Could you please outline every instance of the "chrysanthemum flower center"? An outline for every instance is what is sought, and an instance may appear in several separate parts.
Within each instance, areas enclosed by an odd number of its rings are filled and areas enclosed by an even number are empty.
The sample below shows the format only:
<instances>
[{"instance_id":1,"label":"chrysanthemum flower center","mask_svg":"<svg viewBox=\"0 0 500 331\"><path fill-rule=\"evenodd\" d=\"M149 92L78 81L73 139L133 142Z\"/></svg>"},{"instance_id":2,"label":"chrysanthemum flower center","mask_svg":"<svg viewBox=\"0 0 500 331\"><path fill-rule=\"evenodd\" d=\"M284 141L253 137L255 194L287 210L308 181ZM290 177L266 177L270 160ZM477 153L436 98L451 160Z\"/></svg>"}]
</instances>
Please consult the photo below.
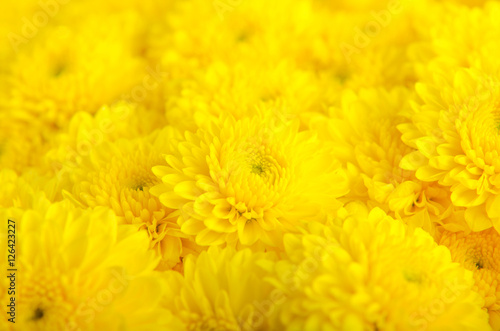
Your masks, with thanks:
<instances>
[{"instance_id":1,"label":"chrysanthemum flower center","mask_svg":"<svg viewBox=\"0 0 500 331\"><path fill-rule=\"evenodd\" d=\"M236 190L236 201L245 204L237 208L241 213L245 213L256 207L261 207L271 202L281 194L286 186L287 179L285 163L279 152L266 144L265 138L259 137L259 139L247 141L238 147L231 153L226 157L230 160L225 166L227 173L226 179L228 184L233 187L238 187L245 188L245 190L240 189ZM267 197L265 201L255 198L263 195Z\"/></svg>"},{"instance_id":2,"label":"chrysanthemum flower center","mask_svg":"<svg viewBox=\"0 0 500 331\"><path fill-rule=\"evenodd\" d=\"M32 319L35 321L43 318L44 314L44 310L43 310L40 308L36 308Z\"/></svg>"},{"instance_id":3,"label":"chrysanthemum flower center","mask_svg":"<svg viewBox=\"0 0 500 331\"><path fill-rule=\"evenodd\" d=\"M73 318L74 307L71 302L67 301L66 295L62 285L53 277L45 277L38 275L34 278L33 275L27 275L30 281L20 286L21 292L20 310L26 312L22 322L26 323L35 329L60 329L55 326L62 326Z\"/></svg>"},{"instance_id":4,"label":"chrysanthemum flower center","mask_svg":"<svg viewBox=\"0 0 500 331\"><path fill-rule=\"evenodd\" d=\"M66 65L62 62L58 62L54 67L52 73L53 77L58 77L62 75L66 70L67 69Z\"/></svg>"},{"instance_id":5,"label":"chrysanthemum flower center","mask_svg":"<svg viewBox=\"0 0 500 331\"><path fill-rule=\"evenodd\" d=\"M472 247L467 250L465 254L467 257L465 261L469 270L477 269L478 270L489 267L488 266L488 261L483 258L483 252L481 251L481 247Z\"/></svg>"},{"instance_id":6,"label":"chrysanthemum flower center","mask_svg":"<svg viewBox=\"0 0 500 331\"><path fill-rule=\"evenodd\" d=\"M267 157L259 153L251 152L249 155L248 162L250 166L251 173L256 174L262 178L273 179L278 175L278 170L275 166L271 157Z\"/></svg>"},{"instance_id":7,"label":"chrysanthemum flower center","mask_svg":"<svg viewBox=\"0 0 500 331\"><path fill-rule=\"evenodd\" d=\"M137 191L144 191L145 188L148 188L153 186L159 182L159 181L152 173L148 173L145 171L140 171L141 169L137 172L138 173L132 174L126 179L126 184L125 186Z\"/></svg>"},{"instance_id":8,"label":"chrysanthemum flower center","mask_svg":"<svg viewBox=\"0 0 500 331\"><path fill-rule=\"evenodd\" d=\"M423 282L424 277L421 273L411 270L404 270L403 273L404 277L408 282L420 284Z\"/></svg>"},{"instance_id":9,"label":"chrysanthemum flower center","mask_svg":"<svg viewBox=\"0 0 500 331\"><path fill-rule=\"evenodd\" d=\"M486 301L485 305L488 309L495 310L500 309L500 236L494 228L483 231L470 233L466 236L462 233L445 232L440 243L448 247L451 253L453 261L458 262L463 265L466 269L471 270L474 274L476 290L484 296Z\"/></svg>"}]
</instances>

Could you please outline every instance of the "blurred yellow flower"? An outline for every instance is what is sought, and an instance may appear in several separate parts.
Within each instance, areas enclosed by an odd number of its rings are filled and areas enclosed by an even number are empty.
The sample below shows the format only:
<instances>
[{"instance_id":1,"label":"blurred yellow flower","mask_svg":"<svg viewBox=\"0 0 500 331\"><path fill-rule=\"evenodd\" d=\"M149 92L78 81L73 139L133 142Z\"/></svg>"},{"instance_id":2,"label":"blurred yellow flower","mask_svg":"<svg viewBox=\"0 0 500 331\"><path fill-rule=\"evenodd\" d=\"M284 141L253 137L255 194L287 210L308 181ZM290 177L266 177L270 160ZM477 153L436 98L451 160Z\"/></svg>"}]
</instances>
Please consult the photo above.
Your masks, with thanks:
<instances>
[{"instance_id":1,"label":"blurred yellow flower","mask_svg":"<svg viewBox=\"0 0 500 331\"><path fill-rule=\"evenodd\" d=\"M119 27L124 19L119 16L107 17L108 24L104 26L102 20L89 18L76 27L60 26L48 26L38 31L37 38L31 39L17 50L18 54L11 63L6 76L8 97L5 108L12 111L21 110L39 119L50 129L63 128L77 111L96 112L103 104L112 102L118 99L124 94L129 93L136 84L140 84L143 77L147 74L146 65L135 52L133 44L133 36L126 35ZM127 24L133 24L133 19L129 19Z\"/></svg>"},{"instance_id":2,"label":"blurred yellow flower","mask_svg":"<svg viewBox=\"0 0 500 331\"><path fill-rule=\"evenodd\" d=\"M420 229L410 230L402 223L389 217L381 209L375 209L369 213L366 209L356 207L345 221L330 227L316 229L309 234L286 234L285 239L287 257L274 265L274 276L269 279L277 288L282 290L287 299L280 309L279 322L275 329L298 330L423 330L489 330L487 314L482 310L483 301L473 289L474 282L471 273L452 261L448 249L435 243L431 236Z\"/></svg>"},{"instance_id":3,"label":"blurred yellow flower","mask_svg":"<svg viewBox=\"0 0 500 331\"><path fill-rule=\"evenodd\" d=\"M109 106L104 105L93 115L86 112L78 112L73 115L66 129L53 136L50 142L50 148L44 156L43 168L49 173L63 177L63 173L68 175L71 169L78 167L84 158L88 156L93 149L106 142L114 142L120 139L132 139L147 135L156 130L164 127L166 123L166 117L158 111L145 108L138 104L125 101L120 101Z\"/></svg>"},{"instance_id":4,"label":"blurred yellow flower","mask_svg":"<svg viewBox=\"0 0 500 331\"><path fill-rule=\"evenodd\" d=\"M275 261L275 255L270 253L252 253L250 249L245 249L237 252L231 248L220 249L215 247L211 247L197 257L189 256L185 262L184 276L174 271L167 271L164 276L167 280L169 293L163 303L169 310L174 311L190 331L221 330L235 331L252 330L258 331L269 330L268 315L276 308L272 306L270 299L273 295L271 285L261 282L265 273L258 263Z\"/></svg>"},{"instance_id":5,"label":"blurred yellow flower","mask_svg":"<svg viewBox=\"0 0 500 331\"><path fill-rule=\"evenodd\" d=\"M84 211L72 206L66 201L34 210L26 210L21 217L13 219L16 225L17 245L16 266L20 271L17 275L16 299L17 313L15 328L22 330L66 330L70 329L91 330L156 330L174 322L173 315L158 305L165 287L161 277L153 272L158 260L150 250L146 233L134 231L131 226L118 226L113 213L107 208L98 208L93 211ZM1 209L2 219L11 219L9 210ZM6 257L2 255L2 269L7 270ZM6 231L2 226L2 245L5 245ZM8 296L2 294L2 306L6 307Z\"/></svg>"},{"instance_id":6,"label":"blurred yellow flower","mask_svg":"<svg viewBox=\"0 0 500 331\"><path fill-rule=\"evenodd\" d=\"M22 111L16 111L8 112L3 109L0 101L0 168L9 168L14 170L20 174L28 169L37 167L42 161L43 154L47 151L49 147L48 142L51 136L49 130L36 118Z\"/></svg>"},{"instance_id":7,"label":"blurred yellow flower","mask_svg":"<svg viewBox=\"0 0 500 331\"><path fill-rule=\"evenodd\" d=\"M61 192L61 187L56 179L52 177L42 175L34 170L25 172L21 175L17 175L12 169L0 169L0 183L3 183L0 187L0 208L10 208L31 209L36 206L39 198L52 202L59 201L63 199Z\"/></svg>"}]
</instances>

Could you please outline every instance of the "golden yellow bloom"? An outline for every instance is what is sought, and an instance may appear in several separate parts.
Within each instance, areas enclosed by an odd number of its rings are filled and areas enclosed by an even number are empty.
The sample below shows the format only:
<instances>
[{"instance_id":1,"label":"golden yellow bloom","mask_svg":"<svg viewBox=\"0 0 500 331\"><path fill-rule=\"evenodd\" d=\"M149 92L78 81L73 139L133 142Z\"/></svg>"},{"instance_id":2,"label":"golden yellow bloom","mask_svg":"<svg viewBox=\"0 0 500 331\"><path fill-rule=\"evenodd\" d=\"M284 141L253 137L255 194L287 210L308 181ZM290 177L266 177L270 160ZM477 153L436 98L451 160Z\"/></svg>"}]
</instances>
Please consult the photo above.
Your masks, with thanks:
<instances>
[{"instance_id":1,"label":"golden yellow bloom","mask_svg":"<svg viewBox=\"0 0 500 331\"><path fill-rule=\"evenodd\" d=\"M484 307L488 309L490 315L500 313L500 274L499 270L500 260L500 236L496 230L493 228L479 232L474 232L470 233L462 232L453 232L445 231L439 243L449 248L451 252L452 260L459 263L465 268L472 271L474 275L475 284L474 289L480 293L485 299Z\"/></svg>"},{"instance_id":2,"label":"golden yellow bloom","mask_svg":"<svg viewBox=\"0 0 500 331\"><path fill-rule=\"evenodd\" d=\"M109 23L103 26L103 20L88 18L75 27L49 25L38 31L37 36L19 47L17 56L10 66L7 78L9 95L8 103L4 106L9 110L26 112L39 119L52 129L64 127L73 114L79 111L94 113L104 104L111 102L130 92L135 85L141 83L141 79L147 74L144 63L134 52L133 36L128 35L120 28L121 24L133 24L133 20L118 15L108 17L104 22Z\"/></svg>"},{"instance_id":3,"label":"golden yellow bloom","mask_svg":"<svg viewBox=\"0 0 500 331\"><path fill-rule=\"evenodd\" d=\"M435 5L435 9L430 11L432 19L426 21L426 28L428 35L423 43L412 45L412 54L416 61L416 67L422 82L431 83L433 77L437 74L447 77L454 74L460 68L475 68L494 75L500 68L500 63L492 54L500 50L497 40L500 36L500 4L495 1L487 1L483 8L472 8L443 1L443 4ZM479 5L482 0L458 0L454 2L462 2L471 4L475 3Z\"/></svg>"},{"instance_id":4,"label":"golden yellow bloom","mask_svg":"<svg viewBox=\"0 0 500 331\"><path fill-rule=\"evenodd\" d=\"M37 204L37 200L42 197L52 202L62 200L61 189L56 179L51 177L40 175L36 170L28 171L18 176L12 169L0 169L0 208L10 208L33 209Z\"/></svg>"},{"instance_id":5,"label":"golden yellow bloom","mask_svg":"<svg viewBox=\"0 0 500 331\"><path fill-rule=\"evenodd\" d=\"M137 104L125 101L121 101L108 106L104 106L99 109L96 114L92 115L86 112L79 112L73 115L67 128L54 137L50 143L52 148L48 151L44 158L44 169L53 175L58 173L64 166L71 169L79 166L84 158L88 156L92 150L105 142L113 142L121 138L132 139L138 137L145 136L157 129L163 128L166 123L166 120L163 114L155 110L149 110Z\"/></svg>"},{"instance_id":6,"label":"golden yellow bloom","mask_svg":"<svg viewBox=\"0 0 500 331\"><path fill-rule=\"evenodd\" d=\"M417 90L422 100L422 105L415 106L415 112L411 115L412 123L399 125L403 141L416 150L405 158L401 164L405 169L416 170L416 177L427 182L436 182L451 189L451 199L454 205L467 208L465 218L472 231L481 231L493 226L500 230L500 160L499 156L500 146L500 137L499 132L500 114L498 108L500 93L500 86L483 73L473 69L467 70L459 70L451 83L440 78L432 85L417 84Z\"/></svg>"},{"instance_id":7,"label":"golden yellow bloom","mask_svg":"<svg viewBox=\"0 0 500 331\"><path fill-rule=\"evenodd\" d=\"M371 207L378 207L413 227L421 227L432 235L436 235L436 227L450 217L453 210L448 189L437 184L422 182L415 177L415 172L402 169L400 163L404 156L414 151L401 140L401 135L396 126L405 121L403 114L411 97L411 92L403 88L387 91L380 89L363 89L356 93L348 90L343 96L341 109L331 108L329 118L315 120L312 125L319 133L322 138L333 141L336 147L335 152L350 171L353 188L347 197L351 200L363 201Z\"/></svg>"},{"instance_id":8,"label":"golden yellow bloom","mask_svg":"<svg viewBox=\"0 0 500 331\"><path fill-rule=\"evenodd\" d=\"M305 123L310 114L321 111L324 100L324 90L330 90L325 78L318 77L309 71L302 70L291 64L283 61L270 68L267 64L246 62L231 65L217 61L203 70L193 70L181 85L176 79L168 80L165 85L165 94L167 98L166 116L170 123L180 129L195 131L199 127L204 125L203 120L209 114L216 116L220 114L231 114L237 119L255 114L255 108L268 109L274 113L275 120L286 121L295 118L299 118Z\"/></svg>"},{"instance_id":9,"label":"golden yellow bloom","mask_svg":"<svg viewBox=\"0 0 500 331\"><path fill-rule=\"evenodd\" d=\"M211 246L207 251L202 253L197 257L190 255L185 262L184 276L174 271L166 271L165 277L169 286L168 294L165 298L164 304L170 311L175 311L178 317L185 323L187 330L194 331L217 330L237 331L250 330L260 331L269 330L268 316L275 308L269 302L273 294L271 285L261 282L265 273L258 263L265 262L269 263L276 259L273 253L253 253L249 248L237 252L232 248L228 247L223 249Z\"/></svg>"},{"instance_id":10,"label":"golden yellow bloom","mask_svg":"<svg viewBox=\"0 0 500 331\"><path fill-rule=\"evenodd\" d=\"M66 330L70 329L91 330L157 330L174 322L172 314L158 305L165 288L161 277L153 272L158 261L148 248L149 241L145 232L138 232L131 226L118 226L114 214L107 208L98 208L93 211L74 208L67 201L47 206L38 210L27 210L21 217L12 219L16 224L16 266L18 270L16 281L16 330ZM3 219L11 218L9 209L2 209L0 213ZM3 308L9 298L4 291L0 291L3 295L1 299ZM6 230L2 227L2 246L6 247ZM2 269L6 269L6 256L2 255Z\"/></svg>"},{"instance_id":11,"label":"golden yellow bloom","mask_svg":"<svg viewBox=\"0 0 500 331\"><path fill-rule=\"evenodd\" d=\"M166 163L161 155L166 146L176 133L168 128L160 133L155 133L148 137L129 140L122 139L114 143L105 142L92 150L88 156L82 159L82 164L75 167L68 166L62 169L68 172L71 178L70 198L85 207L109 206L117 215L120 223L133 224L137 229L146 231L151 241L150 246L163 258L159 268L168 270L180 262L180 258L191 251L195 246L190 241L190 236L180 231L180 227L176 223L179 213L163 206L157 198L150 193L152 187L161 181L151 171L153 166Z\"/></svg>"},{"instance_id":12,"label":"golden yellow bloom","mask_svg":"<svg viewBox=\"0 0 500 331\"><path fill-rule=\"evenodd\" d=\"M303 222L320 218L324 211L337 209L338 205L336 198L345 194L348 190L345 174L333 157L331 149L323 144L309 132L298 132L298 121L279 123L267 121L257 116L240 120L223 116L195 134L187 131L183 140L173 140L166 158L167 165L154 167L153 171L163 182L150 190L166 207L181 211L179 222L182 232L196 236L196 242L201 245L217 245L226 243L250 245L260 242L276 247L280 244L283 231L297 230Z\"/></svg>"},{"instance_id":13,"label":"golden yellow bloom","mask_svg":"<svg viewBox=\"0 0 500 331\"><path fill-rule=\"evenodd\" d=\"M483 300L472 288L474 283L471 273L452 261L447 248L436 244L431 236L420 229L410 230L402 223L388 216L381 209L374 209L368 214L367 210L357 206L350 211L351 215L343 223L313 230L311 234L286 234L285 239L287 258L276 263L274 267L275 276L269 280L288 297L280 308L279 323L274 329L294 330L489 330L487 313L482 310Z\"/></svg>"},{"instance_id":14,"label":"golden yellow bloom","mask_svg":"<svg viewBox=\"0 0 500 331\"><path fill-rule=\"evenodd\" d=\"M42 161L43 154L47 151L49 147L47 143L51 137L50 133L43 123L36 118L22 111L16 111L8 112L2 109L1 100L0 103L0 168L9 168L14 170L19 174L28 169L38 166Z\"/></svg>"},{"instance_id":15,"label":"golden yellow bloom","mask_svg":"<svg viewBox=\"0 0 500 331\"><path fill-rule=\"evenodd\" d=\"M39 210L46 210L50 207L51 203L47 198L47 194L40 188L45 188L46 181L34 173L30 172L22 176L18 176L15 172L9 169L0 169L0 181L2 184L0 187L0 218L5 220L5 226L0 229L0 243L2 246L2 254L0 254L0 267L8 270L8 258L13 259L13 256L8 256L9 250L14 249L16 262L19 256L18 253L19 241L18 237L12 238L19 234L19 223L13 228L7 225L15 225L7 220L19 221L22 218L26 210L34 209ZM12 317L6 313L11 309L6 305L14 293L9 290L10 286L10 279L6 277L0 277L0 299L1 307L0 311L4 317L0 321L0 329L3 330L15 331L16 324L10 322L6 319ZM15 240L14 242L7 240Z\"/></svg>"}]
</instances>

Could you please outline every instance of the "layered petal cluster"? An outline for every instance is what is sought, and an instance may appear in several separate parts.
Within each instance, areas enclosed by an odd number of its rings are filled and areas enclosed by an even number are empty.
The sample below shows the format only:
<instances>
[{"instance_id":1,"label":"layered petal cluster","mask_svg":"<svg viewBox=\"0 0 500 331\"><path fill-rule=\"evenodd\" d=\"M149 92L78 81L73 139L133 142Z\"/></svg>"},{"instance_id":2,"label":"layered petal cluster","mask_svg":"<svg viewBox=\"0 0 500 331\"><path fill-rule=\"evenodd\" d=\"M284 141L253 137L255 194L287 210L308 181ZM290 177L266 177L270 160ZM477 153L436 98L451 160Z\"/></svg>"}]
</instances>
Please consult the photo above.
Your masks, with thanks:
<instances>
[{"instance_id":1,"label":"layered petal cluster","mask_svg":"<svg viewBox=\"0 0 500 331\"><path fill-rule=\"evenodd\" d=\"M406 169L416 171L417 178L426 182L437 182L444 186L450 187L452 203L459 207L466 207L465 218L472 231L481 231L494 226L500 230L500 127L500 114L498 108L500 87L492 77L474 69L460 69L450 81L436 78L435 84L419 84L416 88L422 102L414 105L414 112L411 116L411 123L402 124L398 127L403 132L402 140L416 150L405 158L401 165Z\"/></svg>"},{"instance_id":2,"label":"layered petal cluster","mask_svg":"<svg viewBox=\"0 0 500 331\"><path fill-rule=\"evenodd\" d=\"M9 112L5 110L0 101L0 168L8 168L13 170L20 174L25 171L38 166L42 162L44 153L48 151L48 142L50 139L50 132L40 120L23 111Z\"/></svg>"},{"instance_id":3,"label":"layered petal cluster","mask_svg":"<svg viewBox=\"0 0 500 331\"><path fill-rule=\"evenodd\" d=\"M139 230L147 233L150 239L150 245L162 258L159 268L169 269L181 262L181 258L196 248L189 235L180 231L180 227L177 223L179 212L164 206L156 196L152 195L151 189L161 181L152 173L152 167L161 164L166 164L161 155L167 143L175 134L174 130L168 128L163 131L149 137L130 140L121 139L113 143L105 142L91 150L88 156L82 160L81 165L69 169L65 168L61 171L67 171L70 177L69 191L65 193L67 198L75 202L75 204L84 208L93 208L104 206L111 208L115 213L119 223L130 224Z\"/></svg>"},{"instance_id":4,"label":"layered petal cluster","mask_svg":"<svg viewBox=\"0 0 500 331\"><path fill-rule=\"evenodd\" d=\"M271 263L277 259L274 253L253 253L249 248L237 251L229 247L223 249L211 246L206 252L202 252L198 257L191 256L186 259L184 267L184 277L174 271L167 271L164 276L168 282L169 295L162 305L175 312L185 325L186 329L193 331L216 330L241 331L246 330L270 330L268 318L274 309L274 301L270 301L270 297L276 300L282 300L280 293L274 292L271 285L262 283L262 278L267 274L258 264L265 263Z\"/></svg>"},{"instance_id":5,"label":"layered petal cluster","mask_svg":"<svg viewBox=\"0 0 500 331\"><path fill-rule=\"evenodd\" d=\"M151 110L138 104L122 100L110 105L103 105L94 115L81 111L73 115L66 130L52 137L50 141L50 148L45 155L43 169L50 174L62 177L60 171L64 168L66 173L81 165L83 159L87 157L96 148L106 142L114 142L120 139L133 139L141 136L145 136L166 125L166 120L163 115L155 110Z\"/></svg>"},{"instance_id":6,"label":"layered petal cluster","mask_svg":"<svg viewBox=\"0 0 500 331\"><path fill-rule=\"evenodd\" d=\"M176 93L169 93L166 102L166 118L177 127L195 132L199 126L203 126L203 119L208 114L216 116L226 113L231 115L238 119L254 115L256 107L271 109L279 120L284 121L294 118L298 118L305 124L312 115L323 111L321 104L325 98L333 89L329 87L329 79L299 68L291 62L281 61L271 67L268 63L262 63L255 61L231 65L219 61L215 61L206 66L204 70L189 71L186 78L180 83L174 79L166 82L165 89L169 91L180 91Z\"/></svg>"},{"instance_id":7,"label":"layered petal cluster","mask_svg":"<svg viewBox=\"0 0 500 331\"><path fill-rule=\"evenodd\" d=\"M469 0L459 0L455 1L470 5L468 6L458 5L445 2L436 7L436 11L429 15L435 15L432 20L427 20L427 36L419 43L411 46L410 58L415 61L418 80L429 84L437 73L444 76L448 76L461 68L475 68L494 75L498 71L500 63L490 54L500 51L497 41L500 36L500 27L498 19L500 12L500 4L495 1ZM477 5L484 8L475 8Z\"/></svg>"},{"instance_id":8,"label":"layered petal cluster","mask_svg":"<svg viewBox=\"0 0 500 331\"><path fill-rule=\"evenodd\" d=\"M7 100L3 109L16 113L23 111L43 121L46 126L52 129L64 127L75 112L84 111L94 114L103 104L112 102L126 94L137 84L139 84L145 73L141 67L146 65L141 58L137 56L134 41L136 32L133 28L128 31L118 28L123 25L135 25L138 19L137 15L117 14L107 18L108 25L103 25L101 18L89 18L70 28L66 25L50 26L39 31L45 38L26 39L21 43L12 46L18 54L11 63L4 78L7 83ZM93 37L97 35L101 37L97 40ZM107 74L111 70L117 74Z\"/></svg>"},{"instance_id":9,"label":"layered petal cluster","mask_svg":"<svg viewBox=\"0 0 500 331\"><path fill-rule=\"evenodd\" d=\"M406 170L399 165L407 155L414 151L403 142L397 126L406 121L405 115L411 98L410 90L402 88L389 91L382 89L364 89L357 93L350 91L344 93L341 108L331 108L328 117L316 118L311 125L319 133L321 138L334 142L336 155L349 170L352 189L347 198L351 200L364 201L371 207L378 207L413 227L420 227L432 234L437 234L438 226L448 219L454 209L450 199L450 190L436 183L428 183L420 181L412 170Z\"/></svg>"},{"instance_id":10,"label":"layered petal cluster","mask_svg":"<svg viewBox=\"0 0 500 331\"><path fill-rule=\"evenodd\" d=\"M39 197L51 202L59 201L63 199L61 192L61 187L56 179L52 177L41 175L35 171L26 172L21 175L16 174L12 169L2 169L0 172L0 181L2 184L0 187L0 208L14 208L24 210L33 208L37 205Z\"/></svg>"},{"instance_id":11,"label":"layered petal cluster","mask_svg":"<svg viewBox=\"0 0 500 331\"><path fill-rule=\"evenodd\" d=\"M195 236L197 244L204 245L235 244L250 245L261 243L272 246L279 246L284 231L296 231L303 222L317 220L326 211L334 212L340 204L336 199L348 192L347 179L344 171L336 161L330 147L323 144L309 132L298 132L298 122L265 122L258 116L236 120L230 116L223 116L218 119L214 117L207 129L200 129L195 133L186 132L183 139L173 141L165 158L167 165L152 168L161 183L150 190L166 207L176 210L180 213L178 221L183 232Z\"/></svg>"},{"instance_id":12,"label":"layered petal cluster","mask_svg":"<svg viewBox=\"0 0 500 331\"><path fill-rule=\"evenodd\" d=\"M411 230L399 221L393 219L377 208L368 213L367 209L356 206L349 217L342 222L304 234L286 234L285 241L287 257L275 264L273 268L275 275L268 280L288 298L280 309L277 329L292 330L423 330L489 330L488 316L482 309L484 300L473 290L474 282L472 273L453 262L447 248L436 244L431 236L420 229Z\"/></svg>"},{"instance_id":13,"label":"layered petal cluster","mask_svg":"<svg viewBox=\"0 0 500 331\"><path fill-rule=\"evenodd\" d=\"M19 330L66 330L70 329L91 330L157 330L174 322L174 317L170 312L159 305L166 284L153 271L158 261L149 249L149 242L145 233L136 231L131 226L118 226L114 214L108 209L103 207L92 211L84 211L74 207L65 201L26 211L17 217L12 217L10 209L2 209L0 213L2 218L9 219L15 224L17 238L20 238L15 246L17 251L15 264L18 270L22 270L22 278L18 272L16 283L16 296L17 318L15 324L9 324ZM2 306L7 307L8 298L6 288L7 283L2 279ZM2 268L7 270L7 256L2 254ZM7 238L7 230L2 229L2 238Z\"/></svg>"}]
</instances>

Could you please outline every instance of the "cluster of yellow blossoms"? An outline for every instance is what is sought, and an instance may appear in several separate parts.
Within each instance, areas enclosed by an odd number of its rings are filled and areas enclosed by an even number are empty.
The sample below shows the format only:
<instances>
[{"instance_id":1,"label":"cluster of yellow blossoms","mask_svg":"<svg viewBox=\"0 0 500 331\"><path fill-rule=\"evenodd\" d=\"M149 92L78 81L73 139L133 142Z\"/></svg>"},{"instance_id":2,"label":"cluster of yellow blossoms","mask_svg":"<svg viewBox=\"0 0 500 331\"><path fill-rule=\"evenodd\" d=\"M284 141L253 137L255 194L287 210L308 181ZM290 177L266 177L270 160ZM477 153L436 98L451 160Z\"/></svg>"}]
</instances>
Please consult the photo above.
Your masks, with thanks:
<instances>
[{"instance_id":1,"label":"cluster of yellow blossoms","mask_svg":"<svg viewBox=\"0 0 500 331\"><path fill-rule=\"evenodd\" d=\"M149 0L21 0L0 3L0 222L0 268L6 272L15 268L16 278L0 277L0 330L70 331L87 330L259 331L500 330L500 59L500 2L481 0L193 0L171 1Z\"/></svg>"}]
</instances>

